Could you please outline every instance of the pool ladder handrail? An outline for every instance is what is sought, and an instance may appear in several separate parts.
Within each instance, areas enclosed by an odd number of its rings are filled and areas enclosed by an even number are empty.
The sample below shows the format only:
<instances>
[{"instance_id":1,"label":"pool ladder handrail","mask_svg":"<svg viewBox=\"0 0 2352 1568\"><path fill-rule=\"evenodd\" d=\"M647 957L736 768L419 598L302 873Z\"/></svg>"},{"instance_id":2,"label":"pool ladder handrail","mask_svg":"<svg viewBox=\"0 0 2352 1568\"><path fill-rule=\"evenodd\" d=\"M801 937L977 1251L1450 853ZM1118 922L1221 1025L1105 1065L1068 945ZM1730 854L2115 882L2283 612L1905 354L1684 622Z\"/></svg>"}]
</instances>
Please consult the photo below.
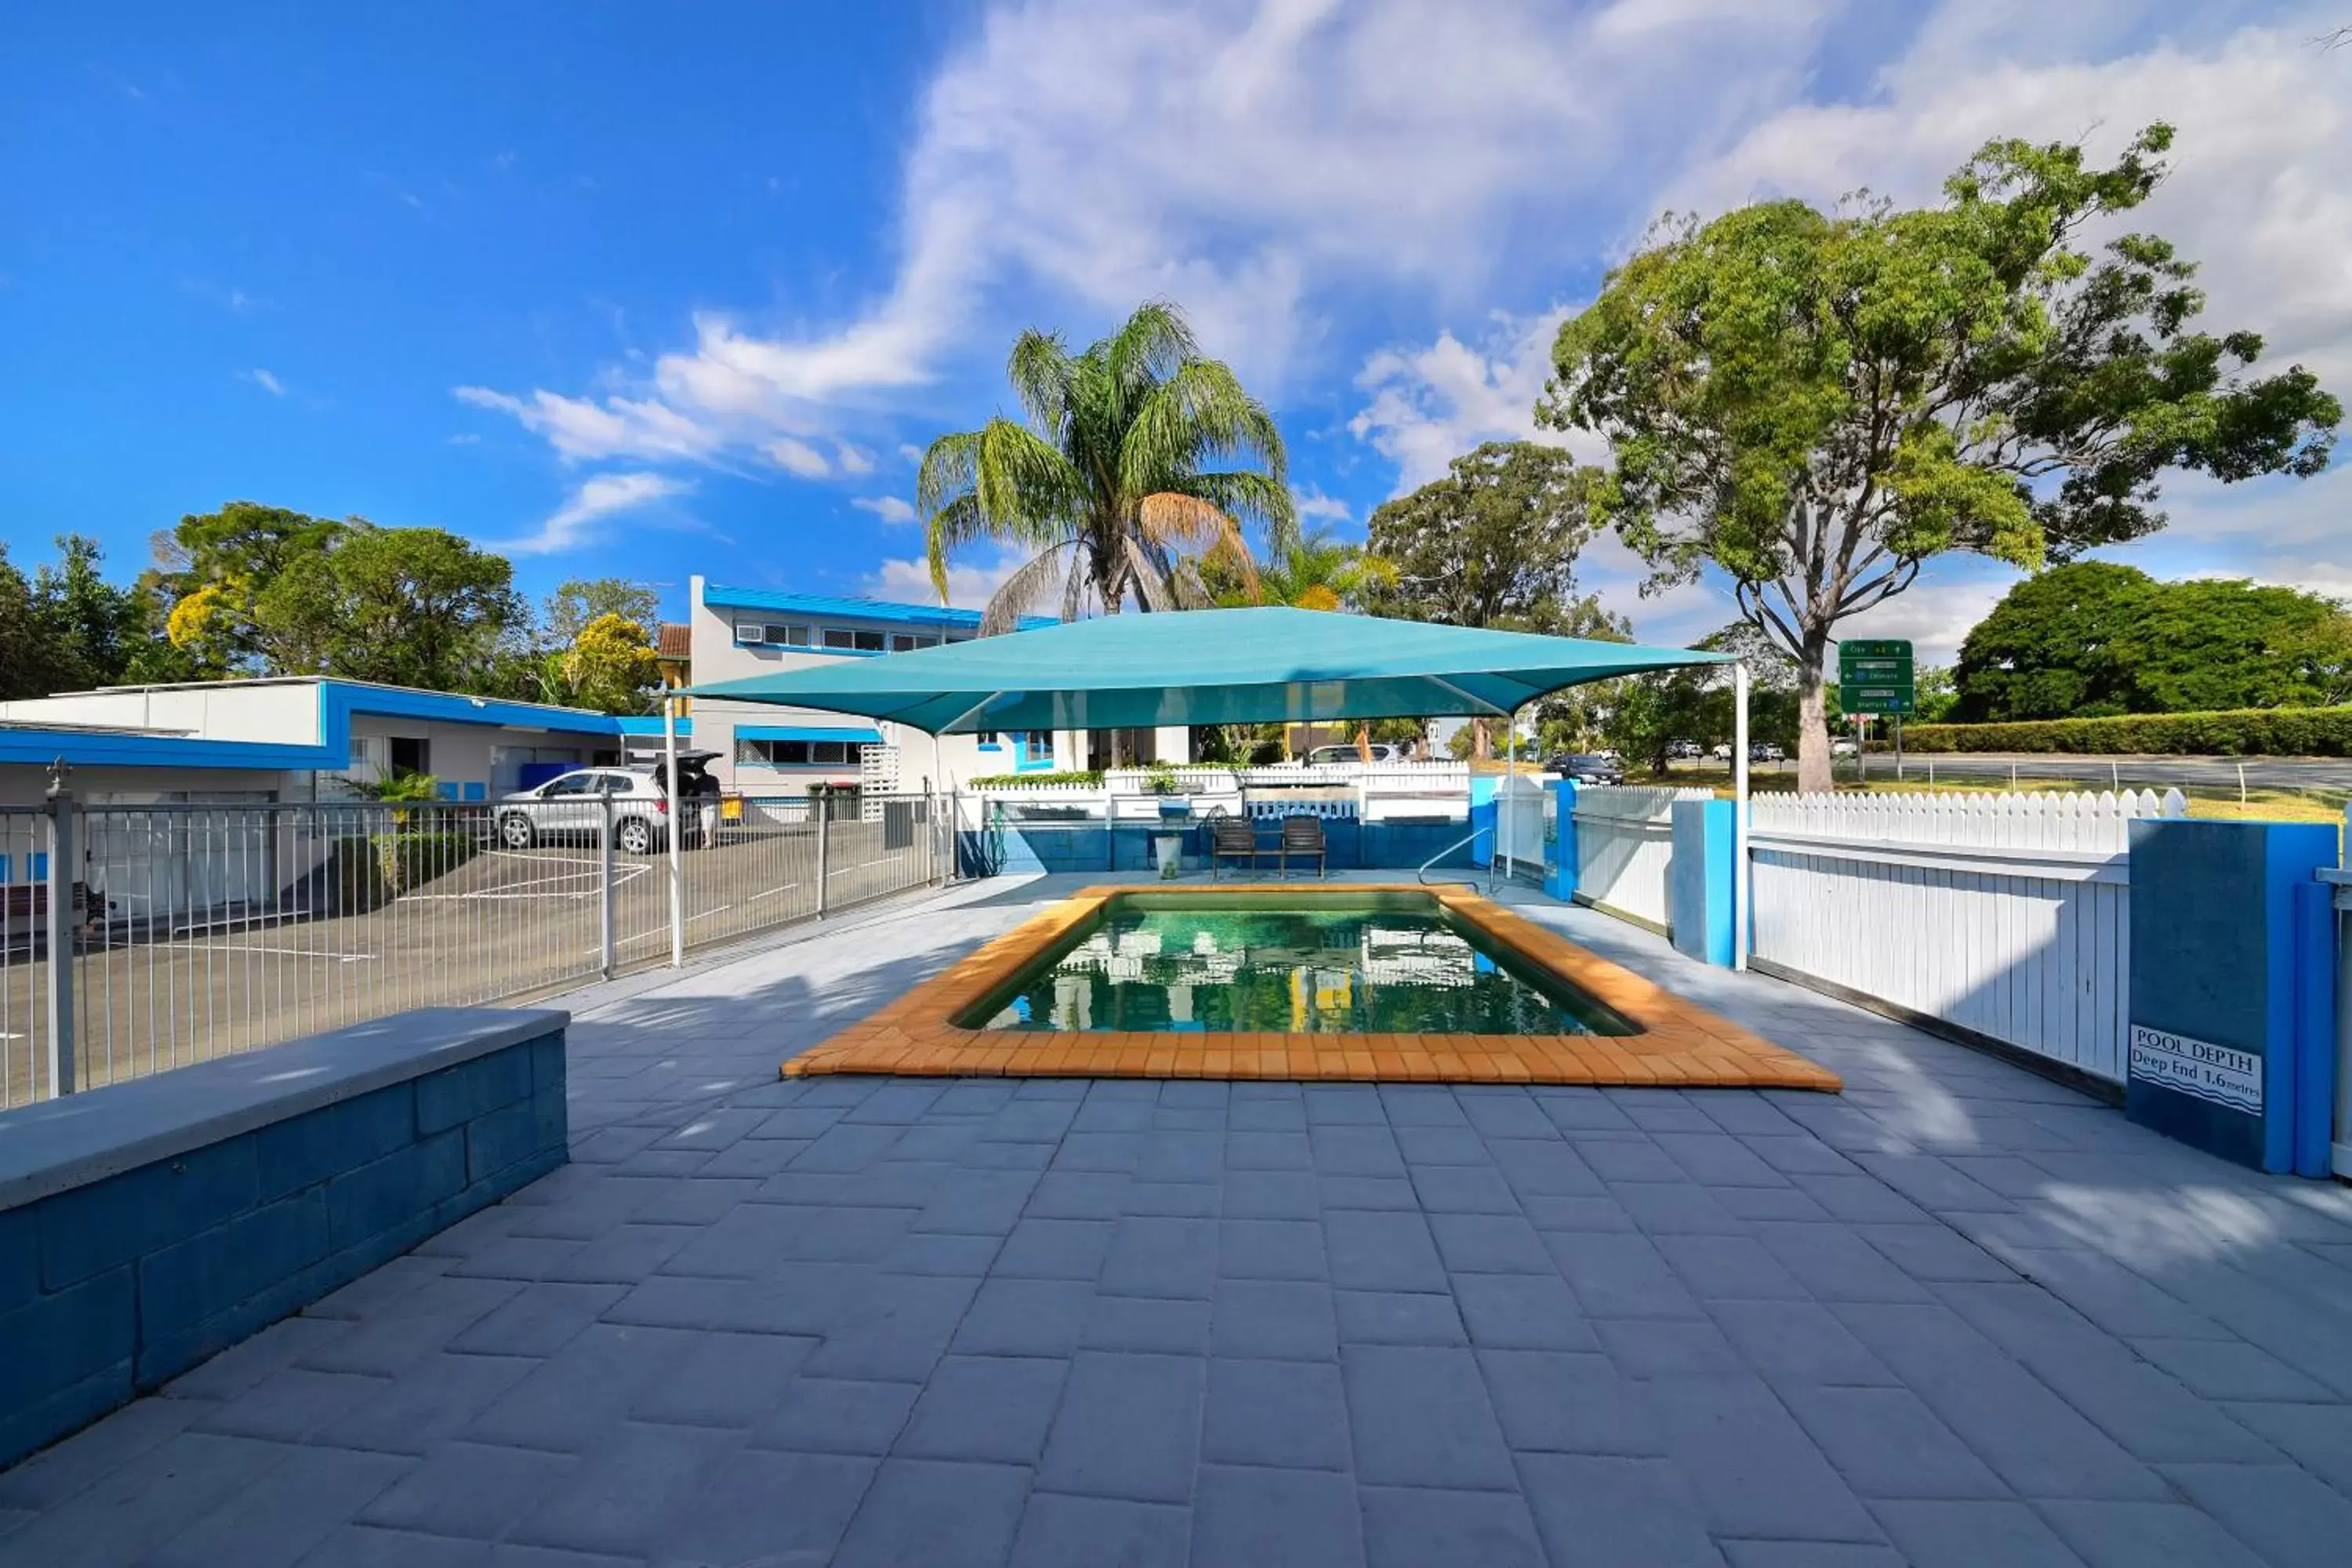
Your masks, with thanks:
<instances>
[{"instance_id":1,"label":"pool ladder handrail","mask_svg":"<svg viewBox=\"0 0 2352 1568\"><path fill-rule=\"evenodd\" d=\"M1463 838L1448 844L1424 861L1416 870L1416 879L1419 885L1425 887L1431 883L1426 872L1440 860L1455 850L1473 844L1482 834L1494 830L1482 826L1475 827ZM1496 871L1495 858L1490 858L1488 868L1487 890L1490 896L1495 890Z\"/></svg>"}]
</instances>

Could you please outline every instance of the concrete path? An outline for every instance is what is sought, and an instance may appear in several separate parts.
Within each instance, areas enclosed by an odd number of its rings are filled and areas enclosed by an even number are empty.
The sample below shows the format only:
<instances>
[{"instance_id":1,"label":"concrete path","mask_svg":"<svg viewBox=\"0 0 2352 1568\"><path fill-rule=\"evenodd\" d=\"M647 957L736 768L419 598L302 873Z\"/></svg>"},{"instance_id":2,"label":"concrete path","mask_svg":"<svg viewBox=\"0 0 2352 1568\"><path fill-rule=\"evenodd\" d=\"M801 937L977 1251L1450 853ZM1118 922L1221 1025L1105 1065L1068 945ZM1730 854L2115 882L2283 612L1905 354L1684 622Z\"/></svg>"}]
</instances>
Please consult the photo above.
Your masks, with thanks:
<instances>
[{"instance_id":1,"label":"concrete path","mask_svg":"<svg viewBox=\"0 0 2352 1568\"><path fill-rule=\"evenodd\" d=\"M776 1080L776 1065L1076 880L969 889L920 910L852 921L726 964L592 996L573 1032L574 1164L0 1479L0 1563L316 1565L877 1564L1551 1565L2341 1564L2352 1542L2352 1204L2341 1188L2252 1177L2132 1128L2116 1114L2027 1074L1772 981L1696 969L1630 927L1520 894L1520 908L1843 1073L1846 1095L1072 1081Z\"/></svg>"}]
</instances>

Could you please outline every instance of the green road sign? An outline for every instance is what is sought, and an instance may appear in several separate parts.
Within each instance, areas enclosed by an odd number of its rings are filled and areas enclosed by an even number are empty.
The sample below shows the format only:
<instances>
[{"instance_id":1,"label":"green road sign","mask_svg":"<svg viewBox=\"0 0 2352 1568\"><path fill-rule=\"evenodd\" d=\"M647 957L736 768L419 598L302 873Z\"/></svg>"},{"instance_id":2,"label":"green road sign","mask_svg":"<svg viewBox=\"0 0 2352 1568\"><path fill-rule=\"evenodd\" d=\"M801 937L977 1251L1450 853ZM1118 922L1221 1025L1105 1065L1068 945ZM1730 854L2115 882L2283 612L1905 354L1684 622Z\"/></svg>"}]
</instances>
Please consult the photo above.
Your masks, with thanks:
<instances>
[{"instance_id":1,"label":"green road sign","mask_svg":"<svg viewBox=\"0 0 2352 1568\"><path fill-rule=\"evenodd\" d=\"M1839 644L1839 695L1841 709L1848 714L1908 715L1916 710L1915 670L1912 644L1905 639L1845 639Z\"/></svg>"}]
</instances>

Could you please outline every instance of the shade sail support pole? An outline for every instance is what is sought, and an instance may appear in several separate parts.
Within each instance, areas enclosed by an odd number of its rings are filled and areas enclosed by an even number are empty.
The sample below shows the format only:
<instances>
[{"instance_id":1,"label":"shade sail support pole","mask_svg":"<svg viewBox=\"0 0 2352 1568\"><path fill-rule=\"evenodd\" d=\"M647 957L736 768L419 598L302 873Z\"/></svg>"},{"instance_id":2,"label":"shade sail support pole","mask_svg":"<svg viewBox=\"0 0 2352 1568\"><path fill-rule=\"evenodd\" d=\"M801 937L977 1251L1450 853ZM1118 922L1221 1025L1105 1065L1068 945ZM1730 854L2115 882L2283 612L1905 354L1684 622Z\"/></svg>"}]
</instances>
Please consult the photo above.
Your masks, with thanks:
<instances>
[{"instance_id":1,"label":"shade sail support pole","mask_svg":"<svg viewBox=\"0 0 2352 1568\"><path fill-rule=\"evenodd\" d=\"M1734 667L1735 703L1735 733L1733 748L1735 809L1734 878L1735 932L1734 969L1744 972L1748 967L1752 916L1752 869L1750 860L1749 698L1751 671L1744 660Z\"/></svg>"},{"instance_id":2,"label":"shade sail support pole","mask_svg":"<svg viewBox=\"0 0 2352 1568\"><path fill-rule=\"evenodd\" d=\"M676 697L665 695L663 704L665 760L664 791L668 809L667 845L670 947L669 967L679 968L684 964L685 924L682 849L686 808L679 795Z\"/></svg>"}]
</instances>

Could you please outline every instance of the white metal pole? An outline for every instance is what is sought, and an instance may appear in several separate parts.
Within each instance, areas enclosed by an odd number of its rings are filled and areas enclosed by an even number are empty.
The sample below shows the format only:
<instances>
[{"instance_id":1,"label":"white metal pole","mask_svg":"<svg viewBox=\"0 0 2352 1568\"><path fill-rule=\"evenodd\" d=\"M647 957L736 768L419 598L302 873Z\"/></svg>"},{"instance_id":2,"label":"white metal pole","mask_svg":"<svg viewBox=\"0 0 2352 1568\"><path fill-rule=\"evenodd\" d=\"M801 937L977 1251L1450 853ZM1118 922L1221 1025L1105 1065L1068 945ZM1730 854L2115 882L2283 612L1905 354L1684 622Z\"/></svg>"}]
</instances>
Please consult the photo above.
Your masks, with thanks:
<instances>
[{"instance_id":1,"label":"white metal pole","mask_svg":"<svg viewBox=\"0 0 2352 1568\"><path fill-rule=\"evenodd\" d=\"M1496 854L1501 860L1503 879L1508 879L1513 873L1507 832L1511 805L1516 795L1516 752L1517 710L1507 713L1507 763L1504 781L1505 789L1499 796L1496 816Z\"/></svg>"},{"instance_id":2,"label":"white metal pole","mask_svg":"<svg viewBox=\"0 0 2352 1568\"><path fill-rule=\"evenodd\" d=\"M1743 661L1735 666L1735 733L1733 757L1735 800L1735 942L1734 969L1747 970L1751 913L1751 871L1749 857L1749 707L1750 670Z\"/></svg>"},{"instance_id":3,"label":"white metal pole","mask_svg":"<svg viewBox=\"0 0 2352 1568\"><path fill-rule=\"evenodd\" d=\"M679 797L675 698L666 694L663 702L666 772L666 789L670 818L667 843L671 950L670 967L682 967L685 943L685 922L682 850L684 804Z\"/></svg>"}]
</instances>

